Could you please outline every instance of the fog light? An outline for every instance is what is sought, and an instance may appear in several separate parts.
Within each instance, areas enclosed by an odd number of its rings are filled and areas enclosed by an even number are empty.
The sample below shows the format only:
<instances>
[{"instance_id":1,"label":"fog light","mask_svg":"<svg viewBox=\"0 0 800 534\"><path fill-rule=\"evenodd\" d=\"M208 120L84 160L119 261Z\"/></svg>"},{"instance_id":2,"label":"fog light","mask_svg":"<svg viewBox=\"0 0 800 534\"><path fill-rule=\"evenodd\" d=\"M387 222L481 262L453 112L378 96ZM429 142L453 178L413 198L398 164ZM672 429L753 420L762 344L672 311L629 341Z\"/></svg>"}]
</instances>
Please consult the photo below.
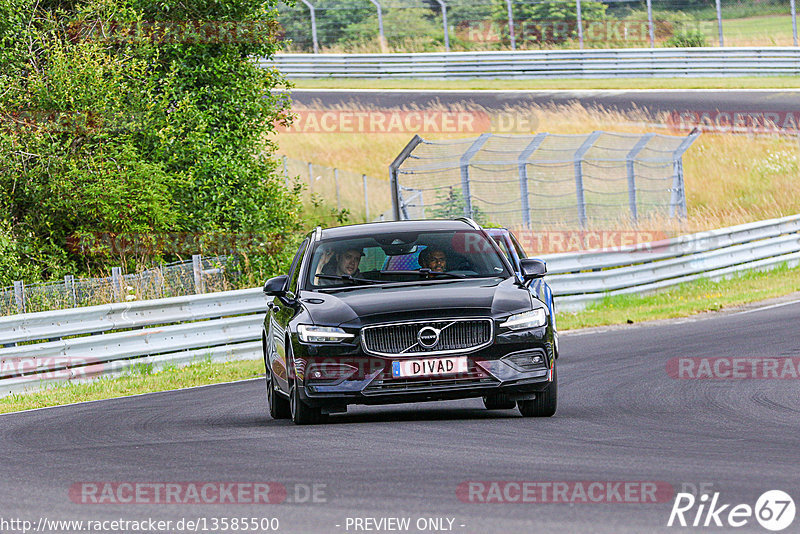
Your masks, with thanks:
<instances>
[{"instance_id":1,"label":"fog light","mask_svg":"<svg viewBox=\"0 0 800 534\"><path fill-rule=\"evenodd\" d=\"M540 369L545 365L545 360L540 351L528 351L511 354L505 357L504 360L513 366L517 370L525 372Z\"/></svg>"},{"instance_id":2,"label":"fog light","mask_svg":"<svg viewBox=\"0 0 800 534\"><path fill-rule=\"evenodd\" d=\"M344 380L356 373L357 368L351 365L340 363L319 363L317 364L310 364L309 368L306 373L308 377L309 381L326 382L332 382Z\"/></svg>"}]
</instances>

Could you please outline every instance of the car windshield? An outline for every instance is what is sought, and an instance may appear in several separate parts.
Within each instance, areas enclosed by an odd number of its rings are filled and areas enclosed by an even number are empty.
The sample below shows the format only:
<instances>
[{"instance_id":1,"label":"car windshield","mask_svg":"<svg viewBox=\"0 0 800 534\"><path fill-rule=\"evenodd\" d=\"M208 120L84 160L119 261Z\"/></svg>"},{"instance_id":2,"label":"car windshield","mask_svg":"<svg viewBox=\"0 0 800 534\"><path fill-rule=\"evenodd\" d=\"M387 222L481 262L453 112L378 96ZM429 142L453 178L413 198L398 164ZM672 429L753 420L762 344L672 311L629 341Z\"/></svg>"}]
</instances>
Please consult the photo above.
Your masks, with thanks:
<instances>
[{"instance_id":1,"label":"car windshield","mask_svg":"<svg viewBox=\"0 0 800 534\"><path fill-rule=\"evenodd\" d=\"M463 278L502 277L511 276L496 249L478 230L459 231L398 232L333 240L325 240L317 243L312 255L307 282L308 287L340 287L395 282L417 282L421 280L439 280Z\"/></svg>"}]
</instances>

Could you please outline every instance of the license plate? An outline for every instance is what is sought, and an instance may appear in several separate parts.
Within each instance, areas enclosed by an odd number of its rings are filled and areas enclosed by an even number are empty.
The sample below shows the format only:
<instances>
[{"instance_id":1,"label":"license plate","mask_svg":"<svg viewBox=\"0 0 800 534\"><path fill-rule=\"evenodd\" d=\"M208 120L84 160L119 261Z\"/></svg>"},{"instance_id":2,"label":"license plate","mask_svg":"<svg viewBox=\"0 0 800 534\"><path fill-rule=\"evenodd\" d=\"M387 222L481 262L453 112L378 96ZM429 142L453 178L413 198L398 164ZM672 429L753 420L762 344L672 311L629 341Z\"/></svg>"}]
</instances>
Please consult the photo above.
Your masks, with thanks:
<instances>
[{"instance_id":1,"label":"license plate","mask_svg":"<svg viewBox=\"0 0 800 534\"><path fill-rule=\"evenodd\" d=\"M392 361L392 377L397 378L444 375L460 373L467 373L468 369L468 361L466 356L451 357Z\"/></svg>"}]
</instances>

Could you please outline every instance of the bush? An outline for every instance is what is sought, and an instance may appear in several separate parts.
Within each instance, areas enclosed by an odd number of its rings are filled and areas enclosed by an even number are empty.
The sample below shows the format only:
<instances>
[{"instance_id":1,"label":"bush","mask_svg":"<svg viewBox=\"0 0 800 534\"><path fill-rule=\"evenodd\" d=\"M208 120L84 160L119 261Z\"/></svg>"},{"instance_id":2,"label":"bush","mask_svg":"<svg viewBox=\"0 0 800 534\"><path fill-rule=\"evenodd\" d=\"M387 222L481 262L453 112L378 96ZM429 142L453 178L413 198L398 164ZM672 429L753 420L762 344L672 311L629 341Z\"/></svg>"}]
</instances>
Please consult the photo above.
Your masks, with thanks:
<instances>
[{"instance_id":1,"label":"bush","mask_svg":"<svg viewBox=\"0 0 800 534\"><path fill-rule=\"evenodd\" d=\"M440 18L433 16L429 10L413 9L390 9L383 12L383 18L384 32L388 47L395 50L414 51L434 51L440 49L444 42L443 28ZM378 42L379 32L377 13L359 22L349 25L344 29L342 43L345 49L349 46L356 46L368 42Z\"/></svg>"},{"instance_id":2,"label":"bush","mask_svg":"<svg viewBox=\"0 0 800 534\"><path fill-rule=\"evenodd\" d=\"M708 46L707 40L705 34L701 31L697 29L692 29L688 30L682 31L675 34L665 42L665 46L670 47L704 47Z\"/></svg>"}]
</instances>

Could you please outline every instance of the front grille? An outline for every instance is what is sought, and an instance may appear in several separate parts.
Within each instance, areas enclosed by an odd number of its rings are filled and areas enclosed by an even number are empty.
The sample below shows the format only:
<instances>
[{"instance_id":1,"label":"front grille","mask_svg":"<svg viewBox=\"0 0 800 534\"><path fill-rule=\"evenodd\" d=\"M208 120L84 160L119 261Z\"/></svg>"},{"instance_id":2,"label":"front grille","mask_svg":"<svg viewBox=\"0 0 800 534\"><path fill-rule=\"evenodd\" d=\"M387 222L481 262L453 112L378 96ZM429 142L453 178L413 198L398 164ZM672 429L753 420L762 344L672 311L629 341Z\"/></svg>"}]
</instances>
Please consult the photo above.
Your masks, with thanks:
<instances>
[{"instance_id":1,"label":"front grille","mask_svg":"<svg viewBox=\"0 0 800 534\"><path fill-rule=\"evenodd\" d=\"M461 319L426 321L369 326L362 329L362 342L365 352L386 356L408 356L457 353L462 353L476 350L491 344L493 332L493 323L491 319L485 319ZM438 343L429 349L420 344L417 337L420 330L431 328L439 332Z\"/></svg>"}]
</instances>

